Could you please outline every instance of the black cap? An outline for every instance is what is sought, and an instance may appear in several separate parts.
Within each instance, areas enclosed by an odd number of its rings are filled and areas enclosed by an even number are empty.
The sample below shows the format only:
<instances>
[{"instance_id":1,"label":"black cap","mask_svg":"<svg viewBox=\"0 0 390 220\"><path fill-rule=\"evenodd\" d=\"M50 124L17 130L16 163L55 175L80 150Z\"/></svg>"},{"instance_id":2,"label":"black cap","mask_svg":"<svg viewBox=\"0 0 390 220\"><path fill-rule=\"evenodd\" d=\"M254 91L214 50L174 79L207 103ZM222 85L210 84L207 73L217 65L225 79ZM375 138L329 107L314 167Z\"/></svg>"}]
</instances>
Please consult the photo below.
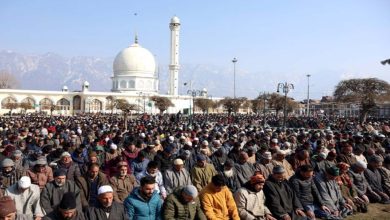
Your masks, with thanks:
<instances>
[{"instance_id":1,"label":"black cap","mask_svg":"<svg viewBox=\"0 0 390 220\"><path fill-rule=\"evenodd\" d=\"M278 165L274 167L272 173L275 174L281 174L285 173L285 170L283 166Z\"/></svg>"},{"instance_id":2,"label":"black cap","mask_svg":"<svg viewBox=\"0 0 390 220\"><path fill-rule=\"evenodd\" d=\"M53 177L64 176L68 175L67 174L65 170L63 169L56 169L53 174Z\"/></svg>"},{"instance_id":3,"label":"black cap","mask_svg":"<svg viewBox=\"0 0 390 220\"><path fill-rule=\"evenodd\" d=\"M73 192L68 192L64 194L61 201L59 205L59 208L63 210L67 210L76 209L76 198Z\"/></svg>"}]
</instances>

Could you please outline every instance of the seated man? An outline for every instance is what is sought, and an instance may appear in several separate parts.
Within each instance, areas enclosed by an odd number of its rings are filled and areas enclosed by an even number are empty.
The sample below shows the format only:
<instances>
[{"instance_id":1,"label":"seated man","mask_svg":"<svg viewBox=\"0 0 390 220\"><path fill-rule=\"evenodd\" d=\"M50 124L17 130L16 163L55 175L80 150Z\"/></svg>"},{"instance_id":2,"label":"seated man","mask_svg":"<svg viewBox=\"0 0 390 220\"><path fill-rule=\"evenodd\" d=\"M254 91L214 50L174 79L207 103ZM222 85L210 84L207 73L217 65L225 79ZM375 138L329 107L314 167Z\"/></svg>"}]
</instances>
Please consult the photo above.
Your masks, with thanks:
<instances>
[{"instance_id":1,"label":"seated man","mask_svg":"<svg viewBox=\"0 0 390 220\"><path fill-rule=\"evenodd\" d=\"M269 209L273 215L278 219L286 220L295 219L300 219L300 217L304 217L305 215L303 208L293 189L290 186L286 178L284 166L276 165L273 169L272 173L265 184L264 188L264 192L266 199L266 204Z\"/></svg>"},{"instance_id":2,"label":"seated man","mask_svg":"<svg viewBox=\"0 0 390 220\"><path fill-rule=\"evenodd\" d=\"M161 173L158 168L158 163L154 161L150 161L147 167L146 171L145 171L141 173L136 176L137 181L139 182L143 177L148 176L154 177L156 181L155 186L156 191L160 194L163 199L165 199L167 195L167 194L163 181L163 177Z\"/></svg>"},{"instance_id":3,"label":"seated man","mask_svg":"<svg viewBox=\"0 0 390 220\"><path fill-rule=\"evenodd\" d=\"M224 179L220 174L213 176L211 182L202 190L201 195L201 201L203 209L208 220L209 219L229 219L238 220L240 219L236 205L232 194L230 190L226 187Z\"/></svg>"},{"instance_id":4,"label":"seated man","mask_svg":"<svg viewBox=\"0 0 390 220\"><path fill-rule=\"evenodd\" d=\"M289 181L304 209L307 216L311 219L315 219L315 212L321 212L321 216L327 216L330 214L330 210L323 204L320 196L316 186L313 179L313 167L309 165L304 165L299 167L299 171L295 173L295 175L291 177Z\"/></svg>"},{"instance_id":5,"label":"seated man","mask_svg":"<svg viewBox=\"0 0 390 220\"><path fill-rule=\"evenodd\" d=\"M164 219L169 220L175 219L176 220L196 220L194 219L202 220L206 220L206 217L203 212L201 208L200 202L198 196L198 192L196 188L192 185L187 185L187 186L176 188L167 198L164 203L163 211L163 215Z\"/></svg>"},{"instance_id":6,"label":"seated man","mask_svg":"<svg viewBox=\"0 0 390 220\"><path fill-rule=\"evenodd\" d=\"M217 174L217 172L212 164L208 163L207 162L207 158L206 156L202 154L198 154L197 157L197 161L196 165L191 171L191 176L193 184L197 189L199 191L201 191L211 180L213 176Z\"/></svg>"},{"instance_id":7,"label":"seated man","mask_svg":"<svg viewBox=\"0 0 390 220\"><path fill-rule=\"evenodd\" d=\"M88 208L85 213L85 219L88 220L104 219L105 220L114 220L118 219L125 220L129 220L129 218L125 212L123 204L113 201L113 190L111 186L107 185L102 185L104 186L99 187L98 192L97 203L93 206Z\"/></svg>"},{"instance_id":8,"label":"seated man","mask_svg":"<svg viewBox=\"0 0 390 220\"><path fill-rule=\"evenodd\" d=\"M189 173L184 167L184 163L182 159L178 158L173 161L174 165L172 169L168 169L163 175L163 180L166 190L168 194L173 193L174 189L181 186L192 185L191 177Z\"/></svg>"},{"instance_id":9,"label":"seated man","mask_svg":"<svg viewBox=\"0 0 390 220\"><path fill-rule=\"evenodd\" d=\"M55 210L50 213L43 218L43 220L55 220L62 219L81 220L85 220L83 213L77 210L76 200L76 196L71 192L66 192L63 196L60 203L59 204L55 209Z\"/></svg>"},{"instance_id":10,"label":"seated man","mask_svg":"<svg viewBox=\"0 0 390 220\"><path fill-rule=\"evenodd\" d=\"M389 195L386 194L382 185L383 183L382 175L381 174L380 169L382 166L383 158L377 155L372 155L368 160L368 166L366 170L365 169L364 174L369 184L374 192L378 195L379 195L380 200L375 201L374 199L372 202L378 202L386 204L390 204L390 200Z\"/></svg>"},{"instance_id":11,"label":"seated man","mask_svg":"<svg viewBox=\"0 0 390 220\"><path fill-rule=\"evenodd\" d=\"M72 181L67 179L67 174L65 170L61 169L54 170L54 181L47 183L40 196L40 201L42 208L45 212L45 213L49 213L53 211L60 202L64 194L68 192L72 192L76 198L78 211L79 210L81 213L82 209L80 195L80 190L78 186Z\"/></svg>"},{"instance_id":12,"label":"seated man","mask_svg":"<svg viewBox=\"0 0 390 220\"><path fill-rule=\"evenodd\" d=\"M156 181L154 177L146 176L140 179L140 187L135 188L129 196L125 199L124 204L127 214L130 219L157 219L157 220L161 219L162 201L159 194L155 188Z\"/></svg>"},{"instance_id":13,"label":"seated man","mask_svg":"<svg viewBox=\"0 0 390 220\"><path fill-rule=\"evenodd\" d=\"M277 220L272 217L271 213L265 205L265 198L264 194L262 190L265 182L265 179L261 173L257 173L251 177L249 181L244 184L243 187L238 190L234 195L235 201L238 209L239 215L241 219L252 220Z\"/></svg>"},{"instance_id":14,"label":"seated man","mask_svg":"<svg viewBox=\"0 0 390 220\"><path fill-rule=\"evenodd\" d=\"M17 212L18 215L22 215L30 219L41 219L44 215L40 203L40 190L38 186L31 183L31 179L26 176L22 176L18 182L12 185L6 189L5 194L10 197L14 200ZM28 203L30 205L24 205Z\"/></svg>"},{"instance_id":15,"label":"seated man","mask_svg":"<svg viewBox=\"0 0 390 220\"><path fill-rule=\"evenodd\" d=\"M322 203L327 206L330 210L332 219L340 219L344 218L348 215L352 214L353 208L348 204L346 202L343 197L339 187L336 181L335 182L336 178L340 173L339 169L336 165L327 169L326 172L319 173L315 178L315 182L321 197ZM320 216L318 217L328 217L326 216Z\"/></svg>"},{"instance_id":16,"label":"seated man","mask_svg":"<svg viewBox=\"0 0 390 220\"><path fill-rule=\"evenodd\" d=\"M138 186L138 184L135 178L132 174L128 174L128 165L126 161L120 161L117 165L117 174L114 176L110 178L110 185L113 187L114 191L114 201L123 203L123 202L132 191L134 188Z\"/></svg>"}]
</instances>

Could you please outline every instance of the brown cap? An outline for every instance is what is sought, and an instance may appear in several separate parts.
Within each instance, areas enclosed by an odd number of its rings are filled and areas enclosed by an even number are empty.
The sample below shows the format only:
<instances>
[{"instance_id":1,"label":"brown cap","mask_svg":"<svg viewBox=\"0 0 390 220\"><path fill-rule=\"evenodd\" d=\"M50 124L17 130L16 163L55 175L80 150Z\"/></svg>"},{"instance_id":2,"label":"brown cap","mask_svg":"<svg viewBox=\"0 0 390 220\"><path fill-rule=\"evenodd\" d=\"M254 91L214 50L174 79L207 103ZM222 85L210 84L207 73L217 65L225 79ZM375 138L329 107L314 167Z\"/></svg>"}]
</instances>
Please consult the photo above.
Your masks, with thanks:
<instances>
[{"instance_id":1,"label":"brown cap","mask_svg":"<svg viewBox=\"0 0 390 220\"><path fill-rule=\"evenodd\" d=\"M13 200L10 196L4 196L0 198L0 217L5 217L10 214L16 212L16 209L15 204Z\"/></svg>"},{"instance_id":2,"label":"brown cap","mask_svg":"<svg viewBox=\"0 0 390 220\"><path fill-rule=\"evenodd\" d=\"M127 168L128 164L126 161L121 161L119 162L118 162L117 166L118 168L122 166L126 166Z\"/></svg>"}]
</instances>

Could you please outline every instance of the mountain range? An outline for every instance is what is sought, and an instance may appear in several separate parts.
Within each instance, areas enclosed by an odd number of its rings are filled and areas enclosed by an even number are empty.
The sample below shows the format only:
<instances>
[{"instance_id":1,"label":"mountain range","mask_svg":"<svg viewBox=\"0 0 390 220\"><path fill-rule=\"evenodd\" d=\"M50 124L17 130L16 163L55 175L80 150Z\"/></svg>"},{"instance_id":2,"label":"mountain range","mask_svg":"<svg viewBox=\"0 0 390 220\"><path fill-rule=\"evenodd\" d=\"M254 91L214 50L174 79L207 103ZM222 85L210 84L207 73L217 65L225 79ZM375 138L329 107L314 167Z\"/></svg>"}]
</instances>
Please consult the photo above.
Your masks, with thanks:
<instances>
[{"instance_id":1,"label":"mountain range","mask_svg":"<svg viewBox=\"0 0 390 220\"><path fill-rule=\"evenodd\" d=\"M70 91L80 90L83 82L87 80L90 84L90 91L110 91L112 83L111 84L113 58L86 57L84 56L66 57L55 53L35 54L24 54L8 50L2 50L0 53L0 70L5 70L13 74L19 82L19 89L44 90L49 90L60 91L63 86L67 86ZM234 80L232 68L222 67L210 64L181 64L179 75L179 94L186 94L190 88L188 83L192 80L192 89L199 90L206 88L210 96L215 97L220 97L233 96L233 85ZM249 98L255 97L262 91L273 90L279 80L274 76L264 77L264 73L260 72L256 73L251 73L241 70L236 72L236 96L239 97L245 96ZM158 69L160 82L159 94L166 94L168 89L168 64L160 64Z\"/></svg>"}]
</instances>

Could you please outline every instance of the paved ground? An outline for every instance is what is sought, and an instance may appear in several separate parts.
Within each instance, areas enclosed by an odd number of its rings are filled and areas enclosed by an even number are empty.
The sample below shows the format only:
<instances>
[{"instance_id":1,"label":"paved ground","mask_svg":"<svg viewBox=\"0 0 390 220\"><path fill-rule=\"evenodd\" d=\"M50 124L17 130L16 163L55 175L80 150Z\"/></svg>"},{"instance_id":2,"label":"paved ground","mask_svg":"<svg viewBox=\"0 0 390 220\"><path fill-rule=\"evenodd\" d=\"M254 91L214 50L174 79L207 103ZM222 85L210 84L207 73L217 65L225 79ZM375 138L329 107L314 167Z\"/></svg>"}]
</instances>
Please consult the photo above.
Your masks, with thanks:
<instances>
[{"instance_id":1,"label":"paved ground","mask_svg":"<svg viewBox=\"0 0 390 220\"><path fill-rule=\"evenodd\" d=\"M368 208L368 213L359 213L348 217L347 220L390 220L390 205L378 204L370 204Z\"/></svg>"}]
</instances>

